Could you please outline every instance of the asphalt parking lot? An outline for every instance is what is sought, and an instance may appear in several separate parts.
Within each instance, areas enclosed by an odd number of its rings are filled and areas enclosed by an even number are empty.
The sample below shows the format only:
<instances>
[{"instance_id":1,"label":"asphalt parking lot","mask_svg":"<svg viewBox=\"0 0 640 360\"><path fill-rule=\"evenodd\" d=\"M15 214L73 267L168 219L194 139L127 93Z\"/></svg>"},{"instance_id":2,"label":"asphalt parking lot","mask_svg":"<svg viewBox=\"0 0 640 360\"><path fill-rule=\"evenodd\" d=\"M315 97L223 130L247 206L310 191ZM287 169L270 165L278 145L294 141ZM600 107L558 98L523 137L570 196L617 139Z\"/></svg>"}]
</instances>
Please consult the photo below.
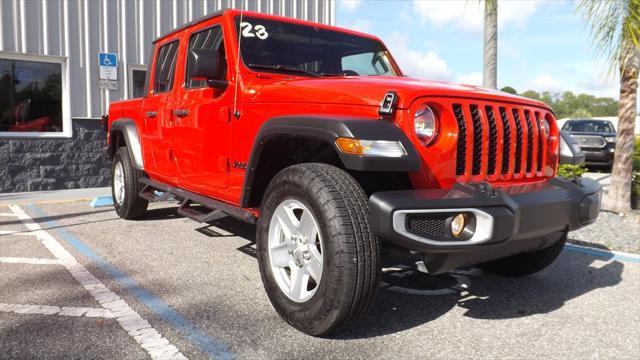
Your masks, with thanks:
<instances>
[{"instance_id":1,"label":"asphalt parking lot","mask_svg":"<svg viewBox=\"0 0 640 360\"><path fill-rule=\"evenodd\" d=\"M199 224L176 215L174 206L165 204L153 205L149 217L139 221L121 221L110 207L93 209L84 201L30 205L12 205L4 201L0 206L0 358L107 358L112 359L165 358L248 358L252 359L371 358L580 358L636 359L640 357L640 260L636 256L568 246L554 265L544 271L526 279L507 279L471 269L434 277L403 267L386 268L379 293L369 317L358 327L331 340L304 336L283 322L272 308L263 289L254 255L253 227L226 217L210 224Z\"/></svg>"}]
</instances>

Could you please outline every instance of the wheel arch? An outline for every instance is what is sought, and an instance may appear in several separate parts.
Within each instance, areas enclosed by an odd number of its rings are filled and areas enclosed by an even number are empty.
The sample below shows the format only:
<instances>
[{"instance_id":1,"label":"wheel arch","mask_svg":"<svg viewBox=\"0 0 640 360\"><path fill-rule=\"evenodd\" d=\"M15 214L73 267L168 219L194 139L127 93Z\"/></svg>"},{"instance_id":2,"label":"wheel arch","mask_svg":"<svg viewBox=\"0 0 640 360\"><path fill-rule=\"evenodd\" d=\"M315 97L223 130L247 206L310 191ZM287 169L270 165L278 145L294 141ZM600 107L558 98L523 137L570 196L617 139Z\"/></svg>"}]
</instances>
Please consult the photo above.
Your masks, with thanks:
<instances>
[{"instance_id":1,"label":"wheel arch","mask_svg":"<svg viewBox=\"0 0 640 360\"><path fill-rule=\"evenodd\" d=\"M272 177L285 167L304 162L318 162L331 164L351 172L383 172L401 174L419 170L420 166L419 157L412 143L399 127L390 121L355 118L319 116L285 116L271 119L262 125L255 138L244 178L241 200L242 207L259 207L265 189ZM374 140L391 140L400 141L407 151L407 156L401 158L367 157L351 155L342 152L337 148L336 139L340 137ZM291 149L297 151L292 154Z\"/></svg>"},{"instance_id":2,"label":"wheel arch","mask_svg":"<svg viewBox=\"0 0 640 360\"><path fill-rule=\"evenodd\" d=\"M112 158L119 147L126 146L128 150L133 166L138 170L144 170L144 164L139 136L135 122L131 119L127 118L122 118L112 122L109 128L109 136L108 155Z\"/></svg>"}]
</instances>

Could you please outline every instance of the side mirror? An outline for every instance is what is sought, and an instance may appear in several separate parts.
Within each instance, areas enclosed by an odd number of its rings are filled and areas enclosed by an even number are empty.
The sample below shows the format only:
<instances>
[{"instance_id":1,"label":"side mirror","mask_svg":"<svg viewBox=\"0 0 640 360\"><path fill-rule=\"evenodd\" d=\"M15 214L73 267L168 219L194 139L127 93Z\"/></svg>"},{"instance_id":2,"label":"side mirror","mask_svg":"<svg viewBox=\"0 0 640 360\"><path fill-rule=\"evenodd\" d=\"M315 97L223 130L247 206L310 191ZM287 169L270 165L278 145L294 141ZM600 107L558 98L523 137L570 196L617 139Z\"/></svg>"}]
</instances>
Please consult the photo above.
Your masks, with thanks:
<instances>
[{"instance_id":1,"label":"side mirror","mask_svg":"<svg viewBox=\"0 0 640 360\"><path fill-rule=\"evenodd\" d=\"M221 71L221 67L219 54L217 50L203 49L190 49L188 53L187 66L190 78L193 79L206 79L209 86L217 88L222 88L227 86L227 81L219 79Z\"/></svg>"}]
</instances>

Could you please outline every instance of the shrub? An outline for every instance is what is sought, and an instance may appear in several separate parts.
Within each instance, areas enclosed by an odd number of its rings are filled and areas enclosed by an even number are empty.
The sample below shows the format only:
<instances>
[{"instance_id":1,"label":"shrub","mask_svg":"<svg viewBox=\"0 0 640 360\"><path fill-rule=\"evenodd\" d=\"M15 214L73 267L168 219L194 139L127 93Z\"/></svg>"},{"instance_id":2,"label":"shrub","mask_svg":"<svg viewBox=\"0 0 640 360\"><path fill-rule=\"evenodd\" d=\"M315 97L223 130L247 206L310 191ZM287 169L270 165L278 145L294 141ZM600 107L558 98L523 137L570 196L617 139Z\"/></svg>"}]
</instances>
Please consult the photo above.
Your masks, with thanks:
<instances>
[{"instance_id":1,"label":"shrub","mask_svg":"<svg viewBox=\"0 0 640 360\"><path fill-rule=\"evenodd\" d=\"M579 165L561 164L558 169L557 175L565 178L571 180L581 177L587 170L584 165Z\"/></svg>"}]
</instances>

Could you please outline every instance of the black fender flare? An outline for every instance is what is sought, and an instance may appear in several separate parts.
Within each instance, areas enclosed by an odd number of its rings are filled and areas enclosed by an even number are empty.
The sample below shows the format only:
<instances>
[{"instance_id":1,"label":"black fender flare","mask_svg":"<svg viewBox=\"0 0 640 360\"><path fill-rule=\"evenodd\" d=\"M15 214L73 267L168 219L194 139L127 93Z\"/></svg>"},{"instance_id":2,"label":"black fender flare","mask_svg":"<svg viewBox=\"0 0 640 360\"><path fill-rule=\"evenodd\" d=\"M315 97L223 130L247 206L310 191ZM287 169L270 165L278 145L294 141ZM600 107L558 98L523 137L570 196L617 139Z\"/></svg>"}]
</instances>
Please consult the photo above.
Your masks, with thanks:
<instances>
[{"instance_id":1,"label":"black fender flare","mask_svg":"<svg viewBox=\"0 0 640 360\"><path fill-rule=\"evenodd\" d=\"M322 141L330 145L337 153L344 167L351 170L366 171L412 172L420 170L420 158L413 144L401 129L392 122L387 120L314 115L306 116L289 116L272 118L264 123L259 129L254 141L244 179L242 199L243 206L247 206L255 174L265 144L270 140L277 137L309 138ZM339 137L353 138L369 140L384 140L401 142L407 152L406 156L400 158L382 157L369 157L353 155L344 153L337 148L336 141Z\"/></svg>"},{"instance_id":2,"label":"black fender flare","mask_svg":"<svg viewBox=\"0 0 640 360\"><path fill-rule=\"evenodd\" d=\"M113 135L116 133L121 133L125 141L134 167L139 170L144 170L144 164L140 140L137 129L136 123L132 119L126 118L121 118L110 123L109 131L110 139L113 139ZM113 141L110 141L108 152L111 157L118 150L114 148Z\"/></svg>"}]
</instances>

